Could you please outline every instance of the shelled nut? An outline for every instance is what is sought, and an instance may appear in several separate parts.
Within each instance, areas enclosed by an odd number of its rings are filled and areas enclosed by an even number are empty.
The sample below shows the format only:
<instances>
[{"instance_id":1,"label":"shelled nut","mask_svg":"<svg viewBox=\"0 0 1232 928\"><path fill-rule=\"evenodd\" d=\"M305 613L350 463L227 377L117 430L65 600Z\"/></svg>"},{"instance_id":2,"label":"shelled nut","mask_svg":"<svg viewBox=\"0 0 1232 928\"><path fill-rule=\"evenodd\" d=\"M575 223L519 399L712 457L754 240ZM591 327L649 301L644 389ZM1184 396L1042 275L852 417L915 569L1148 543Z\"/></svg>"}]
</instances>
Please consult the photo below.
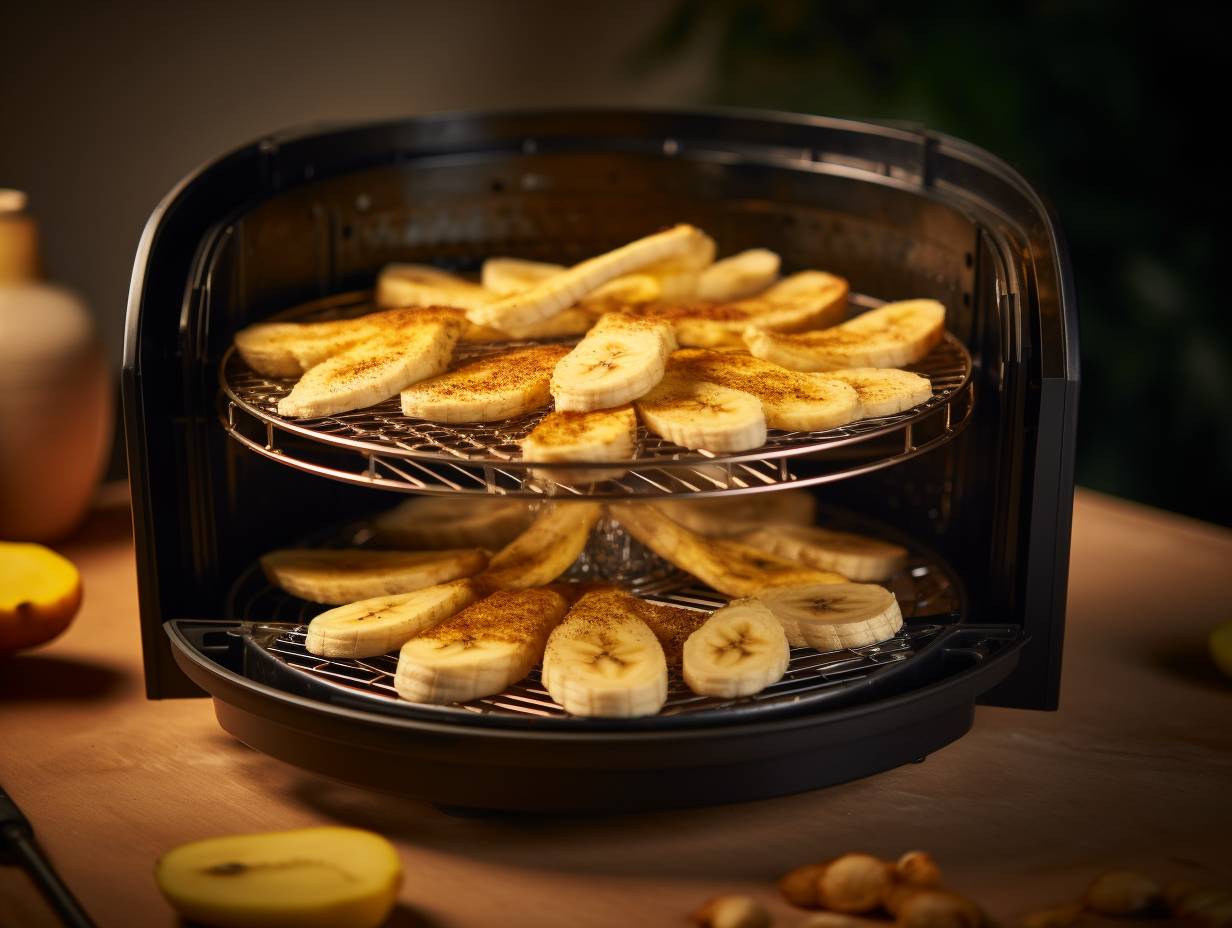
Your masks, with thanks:
<instances>
[{"instance_id":1,"label":"shelled nut","mask_svg":"<svg viewBox=\"0 0 1232 928\"><path fill-rule=\"evenodd\" d=\"M778 882L778 887L785 900L795 906L803 908L818 908L821 904L819 893L819 881L828 867L828 863L803 865L785 874Z\"/></svg>"},{"instance_id":2,"label":"shelled nut","mask_svg":"<svg viewBox=\"0 0 1232 928\"><path fill-rule=\"evenodd\" d=\"M903 886L898 888L887 897L886 906L895 916L895 924L900 928L979 928L983 921L982 913L973 902L956 893L938 888L923 888Z\"/></svg>"},{"instance_id":3,"label":"shelled nut","mask_svg":"<svg viewBox=\"0 0 1232 928\"><path fill-rule=\"evenodd\" d=\"M716 897L703 904L691 917L693 922L702 928L771 928L772 919L768 911L759 903L750 897L729 895Z\"/></svg>"},{"instance_id":4,"label":"shelled nut","mask_svg":"<svg viewBox=\"0 0 1232 928\"><path fill-rule=\"evenodd\" d=\"M867 854L851 853L838 858L826 866L818 881L818 896L820 904L833 911L852 914L869 912L882 905L892 886L892 870L882 860Z\"/></svg>"},{"instance_id":5,"label":"shelled nut","mask_svg":"<svg viewBox=\"0 0 1232 928\"><path fill-rule=\"evenodd\" d=\"M894 872L896 877L904 883L917 886L940 886L942 878L939 867L930 855L923 851L909 851L901 856L894 864Z\"/></svg>"}]
</instances>

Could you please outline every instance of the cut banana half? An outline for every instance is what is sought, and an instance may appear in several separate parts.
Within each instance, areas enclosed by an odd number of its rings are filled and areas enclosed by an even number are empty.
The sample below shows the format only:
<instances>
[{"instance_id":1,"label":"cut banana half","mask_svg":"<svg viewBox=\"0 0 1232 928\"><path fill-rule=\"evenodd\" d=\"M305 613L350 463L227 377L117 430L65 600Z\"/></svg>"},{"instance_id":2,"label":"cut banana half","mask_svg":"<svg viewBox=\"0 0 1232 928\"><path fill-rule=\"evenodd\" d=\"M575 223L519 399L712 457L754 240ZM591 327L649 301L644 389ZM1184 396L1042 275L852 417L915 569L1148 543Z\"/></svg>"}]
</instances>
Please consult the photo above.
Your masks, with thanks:
<instances>
[{"instance_id":1,"label":"cut banana half","mask_svg":"<svg viewBox=\"0 0 1232 928\"><path fill-rule=\"evenodd\" d=\"M313 655L335 658L361 658L377 656L398 648L409 639L467 606L479 597L479 588L471 580L463 579L407 593L370 598L344 605L320 614L309 623L305 643L306 650Z\"/></svg>"},{"instance_id":2,"label":"cut banana half","mask_svg":"<svg viewBox=\"0 0 1232 928\"><path fill-rule=\"evenodd\" d=\"M739 537L743 543L771 554L815 567L839 573L854 581L871 581L886 580L904 567L908 554L907 549L892 543L857 534L810 526L773 524Z\"/></svg>"},{"instance_id":3,"label":"cut banana half","mask_svg":"<svg viewBox=\"0 0 1232 928\"><path fill-rule=\"evenodd\" d=\"M567 309L554 316L529 326L504 330L478 325L468 322L461 339L465 343L485 343L511 341L527 341L573 337L585 334L594 323L593 315L584 308L580 306Z\"/></svg>"},{"instance_id":4,"label":"cut banana half","mask_svg":"<svg viewBox=\"0 0 1232 928\"><path fill-rule=\"evenodd\" d=\"M238 352L245 362L257 372L270 377L298 377L313 365L356 345L379 331L381 313L351 319L309 323L278 322L254 324L237 332L234 341Z\"/></svg>"},{"instance_id":5,"label":"cut banana half","mask_svg":"<svg viewBox=\"0 0 1232 928\"><path fill-rule=\"evenodd\" d=\"M538 324L533 329L547 327L563 316L577 314L592 322L594 317L608 311L619 310L627 306L654 301L662 297L662 288L657 278L645 271L616 278L597 288L579 301L576 307L564 311ZM538 285L567 270L563 265L512 258L493 258L485 262L482 273L483 285L500 296L518 293ZM559 334L576 334L563 332Z\"/></svg>"},{"instance_id":6,"label":"cut banana half","mask_svg":"<svg viewBox=\"0 0 1232 928\"><path fill-rule=\"evenodd\" d=\"M497 693L526 676L543 654L547 637L564 616L568 605L559 593L545 589L528 589L515 592L497 591L406 642L400 650L394 685L399 696L410 701L438 704L464 702Z\"/></svg>"},{"instance_id":7,"label":"cut banana half","mask_svg":"<svg viewBox=\"0 0 1232 928\"><path fill-rule=\"evenodd\" d=\"M789 646L783 627L773 613L758 601L740 600L714 612L704 624L688 638L683 649L683 676L690 689L697 694L721 698L733 698L752 695L779 681L786 672L789 661Z\"/></svg>"},{"instance_id":8,"label":"cut banana half","mask_svg":"<svg viewBox=\"0 0 1232 928\"><path fill-rule=\"evenodd\" d=\"M921 360L941 341L944 331L945 310L942 304L933 300L911 300L884 305L829 329L797 334L781 334L754 327L745 330L744 341L753 355L788 368L803 371L827 371L863 367L896 368Z\"/></svg>"},{"instance_id":9,"label":"cut banana half","mask_svg":"<svg viewBox=\"0 0 1232 928\"><path fill-rule=\"evenodd\" d=\"M447 368L464 323L456 314L437 310L396 310L398 324L312 367L278 403L279 415L291 417L308 417L329 415L365 407L388 399L412 383L442 372Z\"/></svg>"},{"instance_id":10,"label":"cut banana half","mask_svg":"<svg viewBox=\"0 0 1232 928\"><path fill-rule=\"evenodd\" d=\"M678 607L637 599L637 614L655 635L662 649L668 668L680 668L685 641L709 618L709 613L703 610Z\"/></svg>"},{"instance_id":11,"label":"cut banana half","mask_svg":"<svg viewBox=\"0 0 1232 928\"><path fill-rule=\"evenodd\" d=\"M865 418L875 418L897 414L929 400L932 396L931 382L927 377L901 370L889 368L858 368L827 372L824 377L840 380L850 385L858 395Z\"/></svg>"},{"instance_id":12,"label":"cut banana half","mask_svg":"<svg viewBox=\"0 0 1232 928\"><path fill-rule=\"evenodd\" d=\"M696 500L680 500L655 504L665 515L691 531L709 537L737 537L762 527L783 525L810 526L815 522L816 502L811 493L802 489L791 489L770 493Z\"/></svg>"},{"instance_id":13,"label":"cut banana half","mask_svg":"<svg viewBox=\"0 0 1232 928\"><path fill-rule=\"evenodd\" d=\"M812 583L845 582L846 578L839 574L808 567L797 562L771 555L746 545L724 539L705 538L684 528L653 506L622 504L611 507L611 513L635 539L665 559L701 580L720 593L733 597L750 596L768 587Z\"/></svg>"},{"instance_id":14,"label":"cut banana half","mask_svg":"<svg viewBox=\"0 0 1232 928\"><path fill-rule=\"evenodd\" d=\"M532 519L530 504L517 500L493 499L460 500L438 497L413 497L374 517L369 524L375 538L383 544L408 549L482 548L489 550L499 550L529 526Z\"/></svg>"},{"instance_id":15,"label":"cut banana half","mask_svg":"<svg viewBox=\"0 0 1232 928\"><path fill-rule=\"evenodd\" d=\"M259 559L263 570L270 581L293 595L316 603L341 604L377 596L410 592L455 579L475 575L489 562L486 552L476 549L433 551L384 551L360 549L285 549L267 553Z\"/></svg>"},{"instance_id":16,"label":"cut banana half","mask_svg":"<svg viewBox=\"0 0 1232 928\"><path fill-rule=\"evenodd\" d=\"M662 379L667 358L676 345L670 324L639 320L622 313L610 313L604 315L573 350L560 360L552 374L550 389L558 411L585 411L609 408L627 403L645 394Z\"/></svg>"},{"instance_id":17,"label":"cut banana half","mask_svg":"<svg viewBox=\"0 0 1232 928\"><path fill-rule=\"evenodd\" d=\"M767 437L767 428L761 402L750 394L709 383L696 381L670 374L636 402L637 410L646 426L650 431L684 448L723 452L746 450L763 446Z\"/></svg>"},{"instance_id":18,"label":"cut banana half","mask_svg":"<svg viewBox=\"0 0 1232 928\"><path fill-rule=\"evenodd\" d=\"M523 460L529 462L555 462L578 461L593 462L627 460L633 457L636 449L637 419L632 406L624 406L587 412L551 412L520 442ZM580 484L620 478L626 470L618 468L531 468L531 473L537 478L563 484Z\"/></svg>"},{"instance_id":19,"label":"cut banana half","mask_svg":"<svg viewBox=\"0 0 1232 928\"><path fill-rule=\"evenodd\" d=\"M524 291L547 281L566 270L566 266L554 263L508 257L494 257L484 261L481 271L481 282L484 288L500 296L510 295Z\"/></svg>"},{"instance_id":20,"label":"cut banana half","mask_svg":"<svg viewBox=\"0 0 1232 928\"><path fill-rule=\"evenodd\" d=\"M674 353L669 361L668 372L682 378L711 383L751 394L761 400L768 427L792 431L814 431L834 428L857 420L863 415L858 395L850 385L838 380L793 371L741 352L700 349L684 349Z\"/></svg>"},{"instance_id":21,"label":"cut banana half","mask_svg":"<svg viewBox=\"0 0 1232 928\"><path fill-rule=\"evenodd\" d=\"M391 264L382 269L377 280L376 298L379 305L390 307L416 307L439 306L454 307L465 310L486 305L498 299L499 295L469 280L428 265L414 264Z\"/></svg>"},{"instance_id":22,"label":"cut banana half","mask_svg":"<svg viewBox=\"0 0 1232 928\"><path fill-rule=\"evenodd\" d=\"M563 622L552 631L545 648L541 675L544 686L555 701L571 714L579 716L625 718L657 714L665 702L668 688L667 667L664 652L655 635L639 615L639 599L621 591L598 591L585 594L570 609Z\"/></svg>"},{"instance_id":23,"label":"cut banana half","mask_svg":"<svg viewBox=\"0 0 1232 928\"><path fill-rule=\"evenodd\" d=\"M894 595L884 588L872 584L841 583L837 584L816 584L778 588L764 591L756 597L778 618L792 647L810 647L823 652L866 646L892 638L901 629L903 622L899 605Z\"/></svg>"},{"instance_id":24,"label":"cut banana half","mask_svg":"<svg viewBox=\"0 0 1232 928\"><path fill-rule=\"evenodd\" d=\"M550 398L549 381L557 362L570 351L566 346L546 345L505 351L485 357L443 374L421 381L402 391L401 405L404 415L446 423L481 422L497 421L526 414L547 405Z\"/></svg>"},{"instance_id":25,"label":"cut banana half","mask_svg":"<svg viewBox=\"0 0 1232 928\"><path fill-rule=\"evenodd\" d=\"M469 309L468 316L473 322L505 330L528 326L550 317L575 304L609 281L651 265L685 255L695 249L703 234L693 226L679 225L668 230L643 238L602 255L584 261L527 289Z\"/></svg>"},{"instance_id":26,"label":"cut banana half","mask_svg":"<svg viewBox=\"0 0 1232 928\"><path fill-rule=\"evenodd\" d=\"M697 297L702 301L725 302L742 299L759 293L777 281L780 268L780 257L772 251L761 248L748 250L718 261L702 271L698 280Z\"/></svg>"},{"instance_id":27,"label":"cut banana half","mask_svg":"<svg viewBox=\"0 0 1232 928\"><path fill-rule=\"evenodd\" d=\"M566 571L582 552L593 528L602 513L602 505L595 503L572 502L553 504L544 508L527 529L495 555L479 579L491 588L505 590L518 590L541 586L550 583Z\"/></svg>"}]
</instances>

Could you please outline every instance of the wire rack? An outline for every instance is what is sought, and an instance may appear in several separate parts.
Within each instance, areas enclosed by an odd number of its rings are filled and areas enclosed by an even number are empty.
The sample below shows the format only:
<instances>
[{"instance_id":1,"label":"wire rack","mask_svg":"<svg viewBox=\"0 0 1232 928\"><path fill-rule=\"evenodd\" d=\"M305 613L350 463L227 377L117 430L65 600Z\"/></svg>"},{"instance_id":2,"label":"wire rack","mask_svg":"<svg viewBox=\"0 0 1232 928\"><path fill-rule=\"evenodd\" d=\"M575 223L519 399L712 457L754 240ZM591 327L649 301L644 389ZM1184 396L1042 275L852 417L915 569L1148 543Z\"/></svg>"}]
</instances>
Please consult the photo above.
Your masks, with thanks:
<instances>
[{"instance_id":1,"label":"wire rack","mask_svg":"<svg viewBox=\"0 0 1232 928\"><path fill-rule=\"evenodd\" d=\"M906 565L885 583L898 599L906 624L894 638L868 646L826 652L793 647L787 672L781 680L754 696L722 700L693 694L676 671L669 672L669 696L659 716L702 715L745 705L787 705L805 696L856 683L912 659L946 627L962 621L964 599L958 579L936 555L912 545ZM393 686L397 653L362 659L323 658L308 653L304 646L307 622L330 607L300 600L269 584L256 564L242 575L231 591L230 611L233 616L253 623L253 637L272 659L343 694L388 705L402 705ZM415 706L416 710L445 718L477 714L522 718L570 718L544 690L537 667L528 677L499 694L454 706ZM649 565L641 577L626 584L630 591L652 602L711 612L728 600L672 566L659 562L658 568ZM655 561L655 556L643 550L634 555L644 563ZM852 525L828 521L828 525L850 529ZM352 530L343 537L357 537Z\"/></svg>"},{"instance_id":2,"label":"wire rack","mask_svg":"<svg viewBox=\"0 0 1232 928\"><path fill-rule=\"evenodd\" d=\"M524 463L518 443L547 413L547 409L503 422L449 425L403 416L397 398L363 409L324 417L291 420L277 415L277 402L293 388L295 379L268 378L250 369L231 347L220 364L220 416L228 435L256 453L298 469L345 482L411 493L616 498L716 495L723 492L769 490L787 483L806 485L834 481L896 464L949 441L967 425L974 405L971 357L963 345L949 333L929 356L907 369L930 377L933 395L927 402L892 416L867 419L834 429L810 432L771 430L765 445L755 451L721 455L681 448L639 426L634 458L619 462ZM369 293L355 293L308 304L277 318L304 320L353 316L372 309ZM611 477L584 485L551 476L589 465L603 468ZM530 342L460 346L456 356L459 363ZM870 297L852 296L852 304L866 308L881 304ZM804 475L791 465L805 456L812 462Z\"/></svg>"}]
</instances>

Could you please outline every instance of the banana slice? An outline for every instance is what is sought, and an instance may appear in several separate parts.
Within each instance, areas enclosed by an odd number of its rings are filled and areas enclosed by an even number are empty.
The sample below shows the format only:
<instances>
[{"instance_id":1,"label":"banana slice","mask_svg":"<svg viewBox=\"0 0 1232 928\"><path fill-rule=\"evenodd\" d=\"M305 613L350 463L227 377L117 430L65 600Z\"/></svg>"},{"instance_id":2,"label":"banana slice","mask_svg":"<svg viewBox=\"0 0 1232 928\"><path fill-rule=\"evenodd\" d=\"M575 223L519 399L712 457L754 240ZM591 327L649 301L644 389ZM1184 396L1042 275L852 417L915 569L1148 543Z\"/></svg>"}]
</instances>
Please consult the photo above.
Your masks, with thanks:
<instances>
[{"instance_id":1,"label":"banana slice","mask_svg":"<svg viewBox=\"0 0 1232 928\"><path fill-rule=\"evenodd\" d=\"M487 356L457 369L417 383L401 392L401 405L404 415L446 423L483 422L497 421L526 414L546 405L550 399L549 380L557 362L570 351L566 346L548 345L511 350Z\"/></svg>"},{"instance_id":2,"label":"banana slice","mask_svg":"<svg viewBox=\"0 0 1232 928\"><path fill-rule=\"evenodd\" d=\"M760 248L748 250L718 261L700 273L697 291L698 298L705 301L722 302L738 300L760 293L777 280L780 268L780 258L775 252Z\"/></svg>"},{"instance_id":3,"label":"banana slice","mask_svg":"<svg viewBox=\"0 0 1232 928\"><path fill-rule=\"evenodd\" d=\"M892 415L909 409L932 398L931 382L928 378L911 372L890 368L858 368L826 372L824 377L840 380L851 385L859 397L865 419Z\"/></svg>"},{"instance_id":4,"label":"banana slice","mask_svg":"<svg viewBox=\"0 0 1232 928\"><path fill-rule=\"evenodd\" d=\"M874 644L892 638L903 626L900 608L894 595L882 587L871 584L837 583L783 587L764 591L756 597L778 618L792 647L811 647L823 652Z\"/></svg>"},{"instance_id":5,"label":"banana slice","mask_svg":"<svg viewBox=\"0 0 1232 928\"><path fill-rule=\"evenodd\" d=\"M487 305L500 296L466 279L431 266L419 264L390 264L383 268L378 277L376 295L378 305L390 307L416 307L439 306L454 307L465 310Z\"/></svg>"},{"instance_id":6,"label":"banana slice","mask_svg":"<svg viewBox=\"0 0 1232 928\"><path fill-rule=\"evenodd\" d=\"M846 578L839 574L815 569L730 540L706 538L689 531L653 506L621 504L611 507L611 513L637 540L660 556L701 580L717 591L729 596L750 596L767 587L792 584L845 582Z\"/></svg>"},{"instance_id":7,"label":"banana slice","mask_svg":"<svg viewBox=\"0 0 1232 928\"><path fill-rule=\"evenodd\" d=\"M478 573L487 565L487 553L478 549L432 551L383 551L356 549L285 549L267 553L259 559L263 570L272 583L300 598L319 603L340 604L378 596L409 592Z\"/></svg>"},{"instance_id":8,"label":"banana slice","mask_svg":"<svg viewBox=\"0 0 1232 928\"><path fill-rule=\"evenodd\" d=\"M278 414L290 417L324 416L365 407L388 399L410 384L443 371L448 365L464 324L456 314L440 310L401 310L386 315L398 320L378 334L314 366L304 374L287 396L278 402Z\"/></svg>"},{"instance_id":9,"label":"banana slice","mask_svg":"<svg viewBox=\"0 0 1232 928\"><path fill-rule=\"evenodd\" d=\"M884 305L829 329L797 334L781 334L754 327L745 330L744 340L752 355L789 368L804 371L826 371L865 367L896 368L921 360L940 342L944 331L945 308L935 300L911 300Z\"/></svg>"},{"instance_id":10,"label":"banana slice","mask_svg":"<svg viewBox=\"0 0 1232 928\"><path fill-rule=\"evenodd\" d=\"M629 460L635 455L637 419L632 407L627 405L588 412L551 412L520 443L523 461L538 462ZM531 473L538 478L564 484L588 483L620 478L626 471L618 468L532 468Z\"/></svg>"},{"instance_id":11,"label":"banana slice","mask_svg":"<svg viewBox=\"0 0 1232 928\"><path fill-rule=\"evenodd\" d=\"M560 593L545 589L528 589L515 592L497 591L406 642L400 650L394 685L400 697L414 702L439 703L464 702L497 693L526 676L543 654L547 637L564 616L568 605Z\"/></svg>"},{"instance_id":12,"label":"banana slice","mask_svg":"<svg viewBox=\"0 0 1232 928\"><path fill-rule=\"evenodd\" d=\"M683 676L690 689L697 694L725 698L733 698L755 694L781 679L790 663L788 642L782 626L771 611L758 601L740 600L714 612L706 622L686 640L683 650Z\"/></svg>"},{"instance_id":13,"label":"banana slice","mask_svg":"<svg viewBox=\"0 0 1232 928\"><path fill-rule=\"evenodd\" d=\"M553 581L568 569L582 552L592 529L603 511L600 503L555 503L544 508L525 531L492 557L487 569L478 578L493 589L516 590L542 586Z\"/></svg>"},{"instance_id":14,"label":"banana slice","mask_svg":"<svg viewBox=\"0 0 1232 928\"><path fill-rule=\"evenodd\" d=\"M709 499L672 501L654 504L673 520L693 532L710 537L736 537L765 526L793 525L808 526L815 522L816 501L810 492L802 489L791 489L771 493Z\"/></svg>"},{"instance_id":15,"label":"banana slice","mask_svg":"<svg viewBox=\"0 0 1232 928\"><path fill-rule=\"evenodd\" d=\"M611 313L603 315L577 346L558 363L551 377L551 392L559 411L586 411L619 406L643 395L662 379L666 361L675 344L670 325L636 319L623 313Z\"/></svg>"},{"instance_id":16,"label":"banana slice","mask_svg":"<svg viewBox=\"0 0 1232 928\"><path fill-rule=\"evenodd\" d=\"M810 431L834 428L857 420L862 414L858 393L849 385L841 381L789 370L741 352L698 349L684 349L673 353L668 365L668 373L697 381L712 383L751 394L761 401L768 427L796 431Z\"/></svg>"},{"instance_id":17,"label":"banana slice","mask_svg":"<svg viewBox=\"0 0 1232 928\"><path fill-rule=\"evenodd\" d=\"M485 260L481 270L481 282L484 288L502 296L521 292L544 282L567 270L566 266L554 263L507 257L495 257Z\"/></svg>"},{"instance_id":18,"label":"banana slice","mask_svg":"<svg viewBox=\"0 0 1232 928\"><path fill-rule=\"evenodd\" d=\"M338 658L361 658L377 656L398 648L410 638L469 605L481 596L478 586L471 579L462 579L406 593L370 598L344 605L320 614L309 623L305 644L309 653L320 656Z\"/></svg>"},{"instance_id":19,"label":"banana slice","mask_svg":"<svg viewBox=\"0 0 1232 928\"><path fill-rule=\"evenodd\" d=\"M664 652L655 635L639 616L639 599L620 591L597 591L584 594L570 609L563 622L552 631L545 648L541 675L543 684L555 701L572 715L593 717L633 717L657 714L666 700L668 681Z\"/></svg>"},{"instance_id":20,"label":"banana slice","mask_svg":"<svg viewBox=\"0 0 1232 928\"><path fill-rule=\"evenodd\" d=\"M678 225L666 231L640 239L606 254L586 260L530 288L469 309L468 316L475 323L507 330L514 327L524 327L550 317L573 305L602 285L616 278L653 264L683 255L696 248L702 233L692 226Z\"/></svg>"},{"instance_id":21,"label":"banana slice","mask_svg":"<svg viewBox=\"0 0 1232 928\"><path fill-rule=\"evenodd\" d=\"M383 544L412 549L442 549L474 547L497 551L523 531L533 518L530 504L516 500L494 499L459 500L437 497L412 497L390 510L375 516L370 523L375 538Z\"/></svg>"},{"instance_id":22,"label":"banana slice","mask_svg":"<svg viewBox=\"0 0 1232 928\"><path fill-rule=\"evenodd\" d=\"M815 567L839 573L854 581L885 580L901 570L906 562L908 551L901 546L866 536L811 526L773 524L739 537L741 542L762 551Z\"/></svg>"},{"instance_id":23,"label":"banana slice","mask_svg":"<svg viewBox=\"0 0 1232 928\"><path fill-rule=\"evenodd\" d=\"M709 613L699 609L692 609L672 606L638 599L637 614L655 635L662 649L668 668L676 668L680 666L685 642L709 617Z\"/></svg>"},{"instance_id":24,"label":"banana slice","mask_svg":"<svg viewBox=\"0 0 1232 928\"><path fill-rule=\"evenodd\" d=\"M353 319L310 323L260 323L245 328L236 333L234 339L237 350L246 363L259 373L273 377L298 377L311 366L332 355L352 347L375 333L372 317L361 317Z\"/></svg>"},{"instance_id":25,"label":"banana slice","mask_svg":"<svg viewBox=\"0 0 1232 928\"><path fill-rule=\"evenodd\" d=\"M591 313L580 305L561 312L554 316L529 326L507 330L502 330L487 326L483 326L468 322L461 339L465 343L485 343L509 341L528 341L572 337L583 335L593 326L594 319Z\"/></svg>"},{"instance_id":26,"label":"banana slice","mask_svg":"<svg viewBox=\"0 0 1232 928\"><path fill-rule=\"evenodd\" d=\"M559 332L559 335L583 334L595 317L605 312L619 310L630 305L645 303L662 298L663 290L657 278L644 272L620 276L597 288L579 301L576 307L566 310L530 328L517 331L536 331L549 327L560 318L576 314L585 318L588 323L578 332ZM512 258L493 258L485 262L482 273L483 285L489 289L502 295L517 293L535 286L569 269L562 265Z\"/></svg>"},{"instance_id":27,"label":"banana slice","mask_svg":"<svg viewBox=\"0 0 1232 928\"><path fill-rule=\"evenodd\" d=\"M636 406L642 420L650 431L682 447L717 452L746 450L759 447L766 442L767 428L761 402L750 394L709 383L696 381L669 374L637 402Z\"/></svg>"}]
</instances>

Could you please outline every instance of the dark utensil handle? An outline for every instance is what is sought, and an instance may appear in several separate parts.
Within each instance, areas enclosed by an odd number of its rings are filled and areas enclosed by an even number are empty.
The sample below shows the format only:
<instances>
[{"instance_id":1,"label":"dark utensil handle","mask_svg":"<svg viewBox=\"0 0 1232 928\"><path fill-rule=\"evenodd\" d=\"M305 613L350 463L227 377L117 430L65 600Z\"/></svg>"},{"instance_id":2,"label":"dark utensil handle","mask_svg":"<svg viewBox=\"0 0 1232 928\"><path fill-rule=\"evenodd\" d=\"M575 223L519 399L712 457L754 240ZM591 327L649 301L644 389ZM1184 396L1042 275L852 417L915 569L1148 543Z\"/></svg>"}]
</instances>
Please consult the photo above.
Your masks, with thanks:
<instances>
[{"instance_id":1,"label":"dark utensil handle","mask_svg":"<svg viewBox=\"0 0 1232 928\"><path fill-rule=\"evenodd\" d=\"M32 826L16 804L0 786L0 847L9 851L18 859L63 923L71 928L96 928L95 924L56 872L35 841Z\"/></svg>"}]
</instances>

